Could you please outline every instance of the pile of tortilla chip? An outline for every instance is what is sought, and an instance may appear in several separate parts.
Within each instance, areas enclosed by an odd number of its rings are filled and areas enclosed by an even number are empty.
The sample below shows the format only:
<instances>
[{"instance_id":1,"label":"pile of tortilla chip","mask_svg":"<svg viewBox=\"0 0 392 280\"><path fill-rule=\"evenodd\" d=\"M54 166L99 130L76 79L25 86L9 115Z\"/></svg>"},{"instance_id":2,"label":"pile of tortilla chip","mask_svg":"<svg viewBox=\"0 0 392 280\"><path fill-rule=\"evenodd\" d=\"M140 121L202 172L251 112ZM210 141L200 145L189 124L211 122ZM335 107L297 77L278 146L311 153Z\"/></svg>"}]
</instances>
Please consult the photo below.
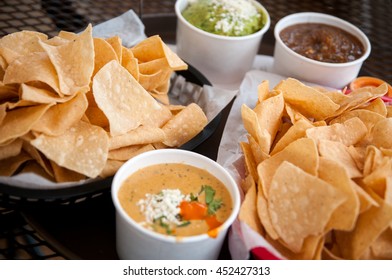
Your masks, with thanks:
<instances>
[{"instance_id":1,"label":"pile of tortilla chip","mask_svg":"<svg viewBox=\"0 0 392 280\"><path fill-rule=\"evenodd\" d=\"M156 35L148 38L131 48L124 47L118 36L107 39L93 38L91 24L80 34L62 31L57 36L50 38L39 32L23 31L7 35L0 39L0 176L10 176L17 172L34 171L56 182L76 181L88 178L105 177L113 175L126 160L145 151L159 148L178 147L190 140L202 130L207 123L207 119L201 108L195 104L184 106L173 106L169 104L168 94L171 74L175 71L187 69L187 65Z\"/></svg>"},{"instance_id":2,"label":"pile of tortilla chip","mask_svg":"<svg viewBox=\"0 0 392 280\"><path fill-rule=\"evenodd\" d=\"M276 87L269 91L269 81L263 81L258 87L258 100L253 110L243 103L241 110L242 118L248 140L240 143L244 156L244 173L242 177L241 186L245 194L239 218L257 232L287 259L392 259L392 108L380 99L387 91L386 83L376 87L361 88L346 95L340 91L330 91L305 85L297 80L290 78L280 82Z\"/></svg>"}]
</instances>

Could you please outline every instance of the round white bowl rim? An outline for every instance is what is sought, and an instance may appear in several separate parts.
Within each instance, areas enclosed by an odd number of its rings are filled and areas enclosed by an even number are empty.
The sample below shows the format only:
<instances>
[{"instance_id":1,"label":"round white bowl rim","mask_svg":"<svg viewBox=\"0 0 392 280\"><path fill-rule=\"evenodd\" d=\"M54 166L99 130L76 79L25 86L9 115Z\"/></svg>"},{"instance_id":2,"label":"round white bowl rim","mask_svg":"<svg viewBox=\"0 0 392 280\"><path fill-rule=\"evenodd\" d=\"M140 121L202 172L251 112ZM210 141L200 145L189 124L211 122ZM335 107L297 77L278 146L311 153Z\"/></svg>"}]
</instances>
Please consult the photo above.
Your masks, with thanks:
<instances>
[{"instance_id":1,"label":"round white bowl rim","mask_svg":"<svg viewBox=\"0 0 392 280\"><path fill-rule=\"evenodd\" d=\"M183 17L179 6L180 2L181 1L177 0L175 4L175 11L178 19L180 20L187 26L193 30L208 37L209 37L221 40L234 41L241 41L251 39L255 37L257 37L264 34L269 28L271 23L269 14L265 7L260 3L254 0L252 0L262 11L266 17L266 22L264 26L259 30L258 31L248 35L240 36L228 36L215 34L208 32L196 27L190 23Z\"/></svg>"},{"instance_id":2,"label":"round white bowl rim","mask_svg":"<svg viewBox=\"0 0 392 280\"><path fill-rule=\"evenodd\" d=\"M302 12L288 15L280 19L275 26L274 35L276 42L283 46L283 48L296 57L303 60L313 64L323 66L327 66L333 68L339 68L352 66L362 62L367 59L370 54L371 50L371 45L369 40L365 33L357 27L349 22L340 18L328 14L313 12ZM297 53L288 47L281 39L279 34L281 30L279 28L284 22L290 19L295 18L305 18L309 16L318 17L318 18L331 20L331 22L335 22L343 24L348 26L356 32L356 34L351 34L357 37L361 38L357 38L364 42L365 52L363 55L355 60L349 62L339 63L323 62L311 59ZM304 23L308 23L310 21L303 21ZM315 18L312 22L317 22ZM291 24L286 26L293 25Z\"/></svg>"},{"instance_id":3,"label":"round white bowl rim","mask_svg":"<svg viewBox=\"0 0 392 280\"><path fill-rule=\"evenodd\" d=\"M149 230L133 220L125 211L120 204L118 197L118 193L123 181L120 182L119 173L130 165L134 164L134 162L146 157L153 156L158 153L160 154L173 155L173 153L193 156L213 165L219 169L228 177L228 179L233 186L237 186L237 184L227 170L216 162L207 157L192 151L176 149L161 149L159 150L147 151L130 159L122 165L115 175L112 182L111 192L112 200L118 214L141 233L157 240L169 243L188 243L197 242L212 238L207 233L199 235L180 237L166 235L157 233L151 230ZM240 206L240 196L238 188L236 187L233 190L233 207L232 212L228 218L219 228L218 235L220 231L227 230L237 217ZM118 186L116 190L114 190L114 186ZM167 162L171 162L169 157Z\"/></svg>"}]
</instances>

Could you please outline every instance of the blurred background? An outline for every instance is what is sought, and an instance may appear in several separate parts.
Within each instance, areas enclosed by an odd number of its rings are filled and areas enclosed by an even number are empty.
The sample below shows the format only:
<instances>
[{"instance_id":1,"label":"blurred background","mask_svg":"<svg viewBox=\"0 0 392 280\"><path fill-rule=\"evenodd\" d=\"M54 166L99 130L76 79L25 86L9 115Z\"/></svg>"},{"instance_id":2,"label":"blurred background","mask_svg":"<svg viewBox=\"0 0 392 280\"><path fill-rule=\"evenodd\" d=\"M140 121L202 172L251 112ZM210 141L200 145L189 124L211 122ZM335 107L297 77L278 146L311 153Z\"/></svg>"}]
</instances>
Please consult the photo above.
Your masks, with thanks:
<instances>
[{"instance_id":1,"label":"blurred background","mask_svg":"<svg viewBox=\"0 0 392 280\"><path fill-rule=\"evenodd\" d=\"M147 35L160 34L166 43L175 44L176 20L174 10L175 0L165 1L109 0L0 0L0 37L21 30L33 30L45 33L51 36L55 36L59 30L64 30L76 32L85 28L88 23L97 24L122 14L130 9L134 10L140 17L145 25ZM276 23L279 19L289 14L306 11L321 12L333 15L349 21L361 29L370 39L372 46L372 53L364 64L361 74L378 77L392 84L392 43L389 19L392 12L392 0L323 0L319 1L309 0L264 0L260 1L269 12L271 19L271 27L265 36L258 53L272 56L274 43L273 30ZM34 231L19 214L17 204L10 207L4 207L0 203L0 259L51 259L62 258L45 239ZM4 195L0 192L0 198ZM57 248L62 245L56 244Z\"/></svg>"}]
</instances>

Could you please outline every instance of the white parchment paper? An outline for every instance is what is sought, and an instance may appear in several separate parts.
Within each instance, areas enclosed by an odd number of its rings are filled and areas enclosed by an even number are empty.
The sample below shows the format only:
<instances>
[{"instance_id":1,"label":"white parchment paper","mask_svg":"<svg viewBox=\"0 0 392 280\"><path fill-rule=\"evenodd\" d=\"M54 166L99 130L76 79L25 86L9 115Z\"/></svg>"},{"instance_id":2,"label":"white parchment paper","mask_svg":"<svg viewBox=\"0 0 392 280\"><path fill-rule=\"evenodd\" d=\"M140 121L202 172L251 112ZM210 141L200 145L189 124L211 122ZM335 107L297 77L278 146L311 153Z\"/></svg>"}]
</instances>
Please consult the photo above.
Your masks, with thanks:
<instances>
[{"instance_id":1,"label":"white parchment paper","mask_svg":"<svg viewBox=\"0 0 392 280\"><path fill-rule=\"evenodd\" d=\"M228 117L219 148L217 162L227 169L239 185L241 179L244 173L243 154L238 143L242 141L247 141L246 137L247 133L243 125L241 114L241 108L242 104L247 104L250 108L254 108L257 100L257 86L264 80L268 80L271 89L285 78L279 75L259 70L252 70L247 73L240 87L239 92ZM273 248L265 239L245 224L237 219L231 228L229 235L229 249L233 259L248 259L250 250L257 247L262 247L268 250L270 253L279 258L283 258L278 251Z\"/></svg>"},{"instance_id":2,"label":"white parchment paper","mask_svg":"<svg viewBox=\"0 0 392 280\"><path fill-rule=\"evenodd\" d=\"M139 42L146 38L144 31L145 29L143 23L133 10L130 10L125 13L115 18L109 20L103 23L97 25L93 27L93 37L105 38L109 38L118 35L122 40L122 44L126 47L131 47L135 45Z\"/></svg>"}]
</instances>

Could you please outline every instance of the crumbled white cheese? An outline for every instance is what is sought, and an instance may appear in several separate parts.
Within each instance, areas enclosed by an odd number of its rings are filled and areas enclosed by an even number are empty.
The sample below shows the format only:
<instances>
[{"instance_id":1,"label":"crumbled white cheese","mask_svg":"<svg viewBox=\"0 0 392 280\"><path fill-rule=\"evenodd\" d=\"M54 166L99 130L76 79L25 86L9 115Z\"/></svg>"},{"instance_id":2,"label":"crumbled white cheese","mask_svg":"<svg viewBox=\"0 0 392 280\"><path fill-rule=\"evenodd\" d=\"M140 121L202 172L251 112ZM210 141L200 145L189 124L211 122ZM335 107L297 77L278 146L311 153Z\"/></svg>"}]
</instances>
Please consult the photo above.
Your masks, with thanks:
<instances>
[{"instance_id":1,"label":"crumbled white cheese","mask_svg":"<svg viewBox=\"0 0 392 280\"><path fill-rule=\"evenodd\" d=\"M139 206L139 210L145 215L145 219L147 223L151 224L157 219L162 218L164 222L171 223L178 225L182 222L177 218L180 211L179 204L184 200L189 200L188 196L183 195L179 189L164 189L158 194L146 194L144 199L139 200L137 204Z\"/></svg>"},{"instance_id":2,"label":"crumbled white cheese","mask_svg":"<svg viewBox=\"0 0 392 280\"><path fill-rule=\"evenodd\" d=\"M226 33L233 29L235 33L240 33L244 30L245 26L244 20L254 16L259 17L261 16L255 6L248 0L213 0L211 1L215 11L220 9L226 12L225 13L221 13L218 20L215 25L215 29ZM211 15L215 16L214 14Z\"/></svg>"}]
</instances>

